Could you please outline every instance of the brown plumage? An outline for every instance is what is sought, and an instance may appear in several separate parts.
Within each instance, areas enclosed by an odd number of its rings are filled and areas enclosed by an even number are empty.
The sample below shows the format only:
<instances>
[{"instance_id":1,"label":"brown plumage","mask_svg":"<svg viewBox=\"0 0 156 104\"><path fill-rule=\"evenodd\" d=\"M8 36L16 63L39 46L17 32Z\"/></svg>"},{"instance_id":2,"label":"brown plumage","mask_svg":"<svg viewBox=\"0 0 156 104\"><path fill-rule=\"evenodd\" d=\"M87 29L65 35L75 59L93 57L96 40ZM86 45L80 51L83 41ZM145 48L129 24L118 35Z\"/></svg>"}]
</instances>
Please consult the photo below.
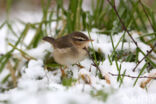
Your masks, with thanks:
<instances>
[{"instance_id":1,"label":"brown plumage","mask_svg":"<svg viewBox=\"0 0 156 104\"><path fill-rule=\"evenodd\" d=\"M56 62L62 65L66 65L66 66L77 63L78 62L84 59L87 55L87 54L86 50L83 49L88 47L88 43L93 40L91 40L84 34L80 32L73 32L73 33L66 35L60 38L56 39L49 37L45 37L42 39L52 44L54 48L53 56Z\"/></svg>"}]
</instances>

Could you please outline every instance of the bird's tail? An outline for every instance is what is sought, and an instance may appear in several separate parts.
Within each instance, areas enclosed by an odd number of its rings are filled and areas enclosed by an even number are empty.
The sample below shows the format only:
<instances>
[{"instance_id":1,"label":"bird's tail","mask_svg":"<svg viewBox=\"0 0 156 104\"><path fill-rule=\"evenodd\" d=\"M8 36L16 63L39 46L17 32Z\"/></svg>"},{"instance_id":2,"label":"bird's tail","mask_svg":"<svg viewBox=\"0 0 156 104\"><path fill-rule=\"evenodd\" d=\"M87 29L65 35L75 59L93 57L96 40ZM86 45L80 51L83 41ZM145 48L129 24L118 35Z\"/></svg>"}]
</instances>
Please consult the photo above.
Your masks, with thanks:
<instances>
[{"instance_id":1,"label":"bird's tail","mask_svg":"<svg viewBox=\"0 0 156 104\"><path fill-rule=\"evenodd\" d=\"M48 42L54 45L54 43L55 39L51 37L44 37L43 40Z\"/></svg>"}]
</instances>

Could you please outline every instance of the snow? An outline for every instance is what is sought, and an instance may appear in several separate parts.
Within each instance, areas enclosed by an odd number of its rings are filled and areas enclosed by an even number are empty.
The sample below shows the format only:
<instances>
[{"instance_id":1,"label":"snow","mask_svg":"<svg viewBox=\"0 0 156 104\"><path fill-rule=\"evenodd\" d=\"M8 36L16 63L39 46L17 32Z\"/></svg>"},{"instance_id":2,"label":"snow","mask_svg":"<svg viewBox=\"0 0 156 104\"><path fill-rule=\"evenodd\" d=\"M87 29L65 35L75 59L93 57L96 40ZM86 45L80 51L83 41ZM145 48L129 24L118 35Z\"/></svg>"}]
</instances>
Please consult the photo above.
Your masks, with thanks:
<instances>
[{"instance_id":1,"label":"snow","mask_svg":"<svg viewBox=\"0 0 156 104\"><path fill-rule=\"evenodd\" d=\"M7 51L5 51L6 49L5 45L6 46L5 38L6 36L6 28L2 28L0 31L0 50L1 54L3 54ZM1 24L1 23L0 22L0 24Z\"/></svg>"},{"instance_id":2,"label":"snow","mask_svg":"<svg viewBox=\"0 0 156 104\"><path fill-rule=\"evenodd\" d=\"M147 90L140 88L140 82L146 79L139 79L135 87L133 86L135 79L128 78L124 77L123 83L120 88L115 76L108 75L110 80L111 84L106 83L106 81L99 78L96 74L96 68L92 65L92 61L88 58L79 63L85 67L81 69L76 66L71 66L66 69L65 68L65 72L72 71L73 75L72 78L78 80L70 87L66 87L61 84L61 71L58 69L54 71L48 71L44 69L44 65L43 61L47 51L51 52L53 51L52 46L48 43L41 41L38 46L39 47L29 50L25 51L30 55L38 60L33 60L33 59L29 61L27 66L22 65L20 69L21 74L22 74L17 83L17 87L4 92L0 94L0 101L4 101L4 100L8 101L8 104L115 104L155 104L156 100L156 82L154 79L150 85ZM103 75L110 72L116 74L118 74L115 61L112 62L112 66L110 63L107 56L111 54L113 50L111 41L109 36L103 34L99 34L95 32L98 30L93 30L90 34L92 39L94 40L93 45L94 49L96 50L100 49L103 54L105 54L106 58L103 63L101 61L99 66L101 70ZM136 73L131 70L135 67L136 63L132 62L122 62L118 61L119 67L121 63L121 72L122 74L126 68L126 74L136 76L139 74L139 69L143 67L145 60L138 66ZM7 33L5 28L0 30L0 45L0 52L3 53L7 52L6 46L5 37ZM108 94L108 99L104 102L94 97L89 93L92 91L97 91L102 90ZM127 41L124 45L123 49L133 52L135 51L136 47L127 34L125 36ZM141 42L138 38L137 32L132 32L132 35L138 43L138 46L146 53L150 48L149 46ZM30 14L25 13L20 15L27 16L27 22L35 22L40 20L41 18L36 19L36 17L41 17L41 13L37 14L30 13ZM117 34L113 35L113 39L115 46L124 32ZM0 75L0 83L4 77L9 73L7 67ZM27 39L24 41L27 45L30 41L30 39L34 33L33 31L29 31ZM90 84L86 84L83 78L81 77L83 74L87 80L92 82ZM22 26L18 24L19 32L23 30ZM122 45L120 42L116 50L120 50ZM17 50L15 54L22 58ZM143 59L143 55L139 54L139 59ZM153 73L155 73L156 69L152 69ZM84 31L85 34L88 34L88 32ZM143 74L148 76L148 73ZM22 62L25 62L24 58ZM9 37L15 39L17 38ZM18 16L21 18L22 16ZM91 43L89 46L91 47Z\"/></svg>"}]
</instances>

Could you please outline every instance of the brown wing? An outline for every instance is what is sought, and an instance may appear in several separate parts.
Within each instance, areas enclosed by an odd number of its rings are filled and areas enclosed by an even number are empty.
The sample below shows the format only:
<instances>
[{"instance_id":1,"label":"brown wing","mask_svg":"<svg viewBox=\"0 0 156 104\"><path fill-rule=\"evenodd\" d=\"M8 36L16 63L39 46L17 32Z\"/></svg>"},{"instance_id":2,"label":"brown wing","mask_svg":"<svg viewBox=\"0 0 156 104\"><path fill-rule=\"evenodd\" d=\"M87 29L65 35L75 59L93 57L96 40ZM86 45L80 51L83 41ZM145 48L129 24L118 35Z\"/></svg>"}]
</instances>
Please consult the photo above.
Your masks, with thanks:
<instances>
[{"instance_id":1,"label":"brown wing","mask_svg":"<svg viewBox=\"0 0 156 104\"><path fill-rule=\"evenodd\" d=\"M73 46L71 42L70 41L68 36L63 36L63 37L56 39L56 44L54 45L58 48L69 48Z\"/></svg>"}]
</instances>

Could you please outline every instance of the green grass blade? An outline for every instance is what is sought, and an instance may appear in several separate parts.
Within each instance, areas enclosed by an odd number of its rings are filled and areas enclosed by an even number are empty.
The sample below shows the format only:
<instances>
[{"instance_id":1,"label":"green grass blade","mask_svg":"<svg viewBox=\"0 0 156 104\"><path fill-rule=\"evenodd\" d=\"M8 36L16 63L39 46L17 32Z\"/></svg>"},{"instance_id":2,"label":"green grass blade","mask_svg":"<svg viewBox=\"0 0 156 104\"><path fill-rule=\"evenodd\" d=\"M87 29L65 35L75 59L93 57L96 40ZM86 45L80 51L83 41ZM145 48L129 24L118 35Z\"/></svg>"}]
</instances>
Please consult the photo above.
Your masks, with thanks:
<instances>
[{"instance_id":1,"label":"green grass blade","mask_svg":"<svg viewBox=\"0 0 156 104\"><path fill-rule=\"evenodd\" d=\"M135 86L139 78L144 71L147 66L147 62L142 68L140 71L140 72L133 85L134 86Z\"/></svg>"}]
</instances>

